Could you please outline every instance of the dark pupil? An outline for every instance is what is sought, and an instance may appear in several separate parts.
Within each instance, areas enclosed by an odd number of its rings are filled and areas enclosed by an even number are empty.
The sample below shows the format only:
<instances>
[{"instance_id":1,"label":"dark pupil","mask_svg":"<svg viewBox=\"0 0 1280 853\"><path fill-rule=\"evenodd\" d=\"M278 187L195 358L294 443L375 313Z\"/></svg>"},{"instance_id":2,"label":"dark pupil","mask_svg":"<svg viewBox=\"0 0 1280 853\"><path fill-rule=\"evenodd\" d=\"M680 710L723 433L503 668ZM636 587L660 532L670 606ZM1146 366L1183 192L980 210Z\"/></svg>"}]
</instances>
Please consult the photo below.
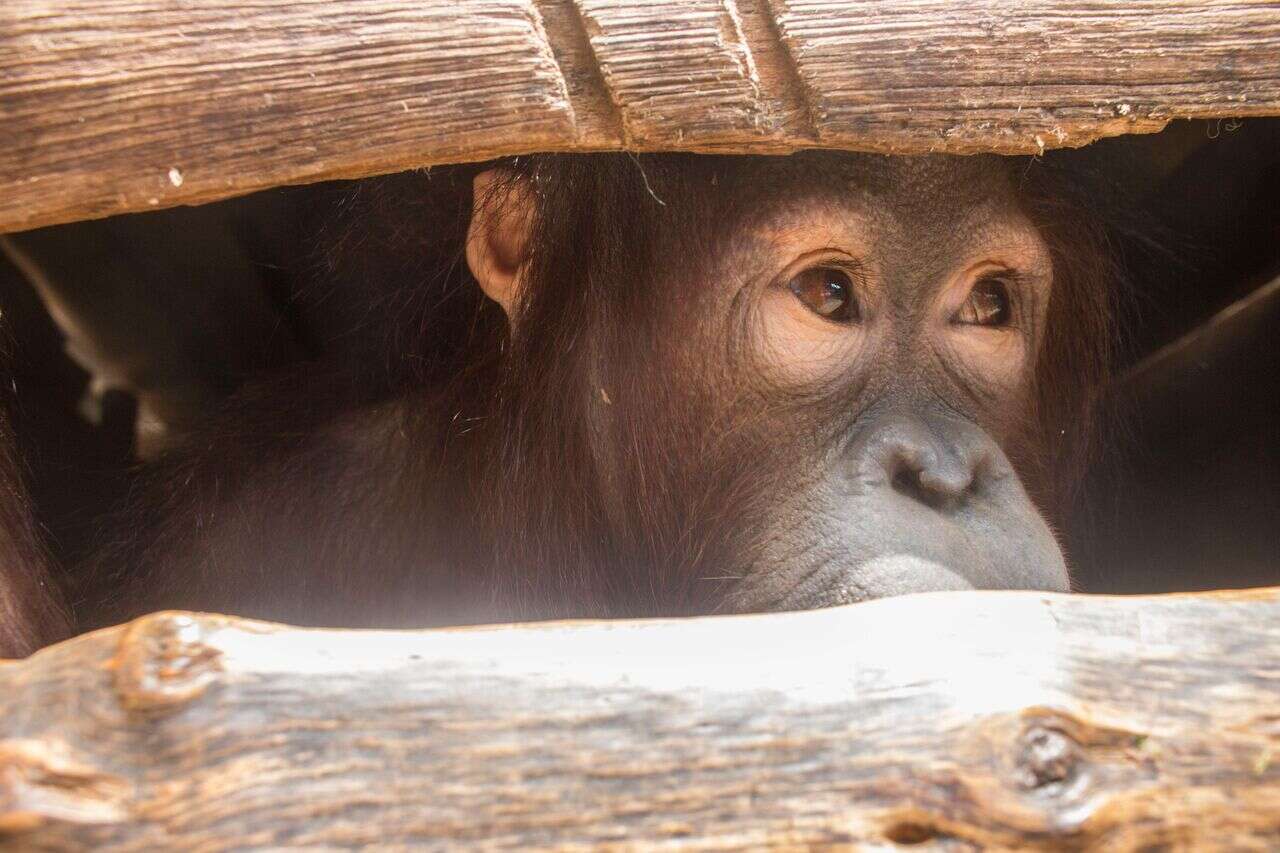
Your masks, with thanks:
<instances>
[{"instance_id":1,"label":"dark pupil","mask_svg":"<svg viewBox=\"0 0 1280 853\"><path fill-rule=\"evenodd\" d=\"M839 269L824 267L819 267L803 271L791 281L791 290L809 308L821 316L835 320L851 320L855 314L851 279L847 273Z\"/></svg>"},{"instance_id":2,"label":"dark pupil","mask_svg":"<svg viewBox=\"0 0 1280 853\"><path fill-rule=\"evenodd\" d=\"M1005 325L1009 318L1009 304L1005 286L998 280L992 279L980 282L974 287L971 297L973 301L974 322L983 325Z\"/></svg>"}]
</instances>

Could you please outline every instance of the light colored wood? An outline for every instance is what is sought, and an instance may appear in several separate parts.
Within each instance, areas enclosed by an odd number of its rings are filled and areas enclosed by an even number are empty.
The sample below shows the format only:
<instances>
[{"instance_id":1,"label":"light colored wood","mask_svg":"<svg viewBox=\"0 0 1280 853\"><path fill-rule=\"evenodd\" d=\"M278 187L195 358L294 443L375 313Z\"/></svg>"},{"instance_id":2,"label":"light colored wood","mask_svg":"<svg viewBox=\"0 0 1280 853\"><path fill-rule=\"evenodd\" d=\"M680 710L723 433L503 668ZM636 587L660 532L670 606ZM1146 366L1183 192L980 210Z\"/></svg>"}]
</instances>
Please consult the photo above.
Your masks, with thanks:
<instances>
[{"instance_id":1,"label":"light colored wood","mask_svg":"<svg viewBox=\"0 0 1280 853\"><path fill-rule=\"evenodd\" d=\"M219 617L168 613L71 640L0 668L0 844L8 849L117 850L458 846L510 849L675 848L696 850L931 842L947 849L1277 849L1280 833L1280 588L1242 593L1113 598L1017 593L934 593L807 613L644 622L592 622L410 632L302 630Z\"/></svg>"},{"instance_id":2,"label":"light colored wood","mask_svg":"<svg viewBox=\"0 0 1280 853\"><path fill-rule=\"evenodd\" d=\"M8 0L0 6L0 231L222 198L280 184L359 176L523 152L621 149L781 152L815 145L908 153L925 151L1031 153L1121 133L1158 131L1170 118L1280 115L1280 12L1274 0L1158 0L1080 4L1074 0L340 0L193 3L186 0Z\"/></svg>"}]
</instances>

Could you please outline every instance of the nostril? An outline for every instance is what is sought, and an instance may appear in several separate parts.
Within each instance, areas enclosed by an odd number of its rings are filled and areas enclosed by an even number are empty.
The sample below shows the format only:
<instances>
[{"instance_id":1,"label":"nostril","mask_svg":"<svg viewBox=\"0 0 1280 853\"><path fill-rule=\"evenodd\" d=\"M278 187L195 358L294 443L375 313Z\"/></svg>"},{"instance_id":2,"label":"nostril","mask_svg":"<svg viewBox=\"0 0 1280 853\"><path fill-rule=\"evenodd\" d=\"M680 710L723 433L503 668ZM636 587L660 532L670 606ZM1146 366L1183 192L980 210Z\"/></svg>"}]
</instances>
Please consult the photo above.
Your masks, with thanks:
<instances>
[{"instance_id":1,"label":"nostril","mask_svg":"<svg viewBox=\"0 0 1280 853\"><path fill-rule=\"evenodd\" d=\"M897 492L935 510L949 512L977 494L989 454L977 441L967 440L964 434L953 435L945 430L933 428L913 420L886 424L871 435L864 451L863 463L877 470L866 473L870 482L888 483Z\"/></svg>"},{"instance_id":2,"label":"nostril","mask_svg":"<svg viewBox=\"0 0 1280 853\"><path fill-rule=\"evenodd\" d=\"M987 503L995 499L1001 470L1008 467L1008 462L990 437L974 424L949 417L922 418L899 415L874 424L861 442L852 447L859 482L866 487L890 488L915 502L945 513L962 512L978 503Z\"/></svg>"},{"instance_id":3,"label":"nostril","mask_svg":"<svg viewBox=\"0 0 1280 853\"><path fill-rule=\"evenodd\" d=\"M947 510L955 508L960 502L972 495L977 486L977 476L967 467L957 464L958 460L942 459L932 459L931 464L917 465L902 463L897 466L892 477L893 488L900 493L937 510Z\"/></svg>"},{"instance_id":4,"label":"nostril","mask_svg":"<svg viewBox=\"0 0 1280 853\"><path fill-rule=\"evenodd\" d=\"M936 483L930 482L926 474L908 466L901 466L892 478L892 486L897 492L937 510L943 510L952 504L959 495L944 489L936 488Z\"/></svg>"}]
</instances>

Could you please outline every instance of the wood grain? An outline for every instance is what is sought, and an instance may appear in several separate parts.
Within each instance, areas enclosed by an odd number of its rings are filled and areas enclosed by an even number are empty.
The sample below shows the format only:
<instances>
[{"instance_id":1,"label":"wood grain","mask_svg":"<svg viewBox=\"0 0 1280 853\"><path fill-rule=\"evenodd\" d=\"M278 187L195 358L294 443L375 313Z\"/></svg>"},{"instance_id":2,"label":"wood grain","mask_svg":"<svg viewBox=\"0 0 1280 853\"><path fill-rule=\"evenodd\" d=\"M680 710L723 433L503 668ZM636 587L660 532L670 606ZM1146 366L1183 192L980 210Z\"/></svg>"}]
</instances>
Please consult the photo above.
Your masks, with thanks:
<instances>
[{"instance_id":1,"label":"wood grain","mask_svg":"<svg viewBox=\"0 0 1280 853\"><path fill-rule=\"evenodd\" d=\"M160 614L69 641L0 668L0 846L7 849L110 850L459 846L492 849L673 848L707 850L825 845L931 844L944 849L1276 849L1280 829L1280 588L1239 593L1133 598L1074 597L1033 593L935 593L807 613L648 622L575 623L414 632L305 631L214 616Z\"/></svg>"},{"instance_id":2,"label":"wood grain","mask_svg":"<svg viewBox=\"0 0 1280 853\"><path fill-rule=\"evenodd\" d=\"M1080 2L1076 0L920 0L891 4L870 0L771 0L779 28L810 99L821 144L838 147L866 144L888 151L944 150L964 153L982 150L1029 153L1065 146L1075 147L1105 136L1159 130L1173 117L1275 115L1280 93L1280 7L1272 0L1252 2Z\"/></svg>"},{"instance_id":3,"label":"wood grain","mask_svg":"<svg viewBox=\"0 0 1280 853\"><path fill-rule=\"evenodd\" d=\"M536 9L529 0L449 0L445 2L368 2L364 0L265 0L249 3L192 3L181 0L9 0L0 6L0 230L225 197L272 185L466 159L476 152L561 146L574 137L574 112Z\"/></svg>"},{"instance_id":4,"label":"wood grain","mask_svg":"<svg viewBox=\"0 0 1280 853\"><path fill-rule=\"evenodd\" d=\"M1080 3L1069 0L573 0L261 0L195 4L183 0L10 0L0 5L0 232L171 205L209 201L281 184L370 174L533 151L633 149L777 152L820 146L903 152L1033 152L1121 133L1158 131L1170 118L1280 115L1280 15L1273 0L1162 0Z\"/></svg>"}]
</instances>

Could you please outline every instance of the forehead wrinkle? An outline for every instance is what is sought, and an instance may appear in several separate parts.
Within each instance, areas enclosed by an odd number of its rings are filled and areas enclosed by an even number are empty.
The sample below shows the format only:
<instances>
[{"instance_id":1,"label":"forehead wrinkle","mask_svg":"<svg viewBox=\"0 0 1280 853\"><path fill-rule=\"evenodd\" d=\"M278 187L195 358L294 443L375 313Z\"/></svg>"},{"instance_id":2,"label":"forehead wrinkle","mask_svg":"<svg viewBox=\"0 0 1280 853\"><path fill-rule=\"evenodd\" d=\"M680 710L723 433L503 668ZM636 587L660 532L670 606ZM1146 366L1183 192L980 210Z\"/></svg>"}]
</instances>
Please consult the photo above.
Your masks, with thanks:
<instances>
[{"instance_id":1,"label":"forehead wrinkle","mask_svg":"<svg viewBox=\"0 0 1280 853\"><path fill-rule=\"evenodd\" d=\"M745 230L741 236L745 250L759 256L774 257L781 253L821 251L825 249L843 251L863 261L872 249L867 243L869 217L855 207L837 205L823 202L816 207L803 204L791 204L762 219L753 227ZM778 259L787 264L795 258L787 257Z\"/></svg>"},{"instance_id":2,"label":"forehead wrinkle","mask_svg":"<svg viewBox=\"0 0 1280 853\"><path fill-rule=\"evenodd\" d=\"M985 255L993 255L993 259L1012 266L1037 266L1047 262L1047 251L1030 219L1022 210L1015 195L1004 181L983 180L984 185L948 195L941 204L932 205L920 198L904 198L894 204L888 226L878 234L884 252L892 257L895 266L936 275L959 263L970 263Z\"/></svg>"},{"instance_id":3,"label":"forehead wrinkle","mask_svg":"<svg viewBox=\"0 0 1280 853\"><path fill-rule=\"evenodd\" d=\"M944 155L901 157L864 155L838 159L826 158L815 165L814 172L823 173L830 179L817 183L804 180L788 206L804 215L815 204L829 211L839 210L858 217L850 229L874 236L876 242L903 242L926 254L943 243L970 242L982 236L979 226L992 218L1007 218L1009 211L1018 209L1017 198L999 162L991 158Z\"/></svg>"},{"instance_id":4,"label":"forehead wrinkle","mask_svg":"<svg viewBox=\"0 0 1280 853\"><path fill-rule=\"evenodd\" d=\"M973 219L990 215L990 211L1001 211L1016 207L1016 196L999 162L981 157L936 156L919 158L906 158L895 162L893 178L888 188L877 195L902 225L926 225L939 234L966 229Z\"/></svg>"},{"instance_id":5,"label":"forehead wrinkle","mask_svg":"<svg viewBox=\"0 0 1280 853\"><path fill-rule=\"evenodd\" d=\"M991 199L965 211L956 228L941 233L939 241L943 250L943 262L952 265L967 265L983 260L990 260L998 264L1030 273L1036 273L1048 267L1050 262L1047 248L1033 224L1010 200Z\"/></svg>"}]
</instances>

